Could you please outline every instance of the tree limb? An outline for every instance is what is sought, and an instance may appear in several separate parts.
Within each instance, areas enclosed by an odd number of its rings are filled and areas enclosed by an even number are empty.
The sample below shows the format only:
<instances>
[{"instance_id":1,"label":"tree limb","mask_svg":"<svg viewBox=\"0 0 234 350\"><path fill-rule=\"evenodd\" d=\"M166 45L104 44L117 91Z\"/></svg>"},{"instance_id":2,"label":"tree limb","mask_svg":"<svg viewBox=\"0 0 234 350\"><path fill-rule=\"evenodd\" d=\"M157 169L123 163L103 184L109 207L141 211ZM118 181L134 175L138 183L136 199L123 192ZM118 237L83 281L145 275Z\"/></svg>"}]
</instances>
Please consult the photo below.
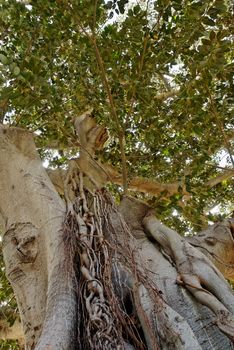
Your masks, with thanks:
<instances>
[{"instance_id":1,"label":"tree limb","mask_svg":"<svg viewBox=\"0 0 234 350\"><path fill-rule=\"evenodd\" d=\"M75 159L80 169L92 182L97 188L104 187L108 182L122 186L123 182L122 174L112 166L106 163L103 163L95 159L95 152L102 149L108 138L108 133L106 128L97 124L95 120L91 115L91 111L89 110L74 119L74 124L77 135L79 139L80 151L80 155L78 159ZM129 190L136 191L153 195L159 195L163 193L163 197L169 197L177 193L180 193L188 199L191 196L187 190L184 182L179 181L172 183L161 183L152 179L141 177L134 177L128 181L128 186ZM64 195L64 178L66 171L62 170L48 170L49 175L58 192ZM206 182L203 186L207 188L211 188L223 181L228 179L234 175L234 170L231 169Z\"/></svg>"},{"instance_id":2,"label":"tree limb","mask_svg":"<svg viewBox=\"0 0 234 350\"><path fill-rule=\"evenodd\" d=\"M128 184L127 177L128 177L127 170L127 166L125 150L125 132L124 128L121 124L117 113L115 104L111 90L111 87L107 75L104 62L102 57L97 43L96 36L94 28L91 28L91 34L83 27L79 17L76 13L75 19L76 17L77 24L79 28L85 35L89 40L93 47L98 66L100 72L100 76L104 87L106 91L109 103L110 110L110 114L115 124L116 129L119 140L119 144L121 156L122 170L122 185L125 194L127 191L127 182ZM96 2L95 4L95 11L96 13ZM95 13L94 18L97 15Z\"/></svg>"},{"instance_id":3,"label":"tree limb","mask_svg":"<svg viewBox=\"0 0 234 350\"><path fill-rule=\"evenodd\" d=\"M211 188L215 186L223 181L227 180L233 177L234 177L234 170L232 169L228 170L227 170L223 173L214 178L210 179L205 185L207 187Z\"/></svg>"}]
</instances>

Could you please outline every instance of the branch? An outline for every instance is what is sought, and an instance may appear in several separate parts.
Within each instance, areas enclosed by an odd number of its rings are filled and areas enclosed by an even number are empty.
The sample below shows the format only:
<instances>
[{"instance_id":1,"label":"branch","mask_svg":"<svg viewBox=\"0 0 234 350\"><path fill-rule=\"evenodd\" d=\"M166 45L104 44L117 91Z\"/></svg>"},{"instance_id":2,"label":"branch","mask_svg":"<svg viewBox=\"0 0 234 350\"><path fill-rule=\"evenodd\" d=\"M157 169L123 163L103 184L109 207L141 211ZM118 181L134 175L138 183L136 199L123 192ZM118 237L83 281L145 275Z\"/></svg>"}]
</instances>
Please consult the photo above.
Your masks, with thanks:
<instances>
[{"instance_id":1,"label":"branch","mask_svg":"<svg viewBox=\"0 0 234 350\"><path fill-rule=\"evenodd\" d=\"M76 133L79 139L80 151L80 157L74 161L76 161L81 171L87 175L87 176L97 188L104 187L108 182L122 186L122 174L109 164L100 162L95 159L95 152L102 149L108 138L108 133L106 128L97 124L95 120L91 115L92 111L89 110L74 119L74 122ZM161 183L152 179L141 177L134 177L128 181L128 188L133 191L137 191L154 195L159 195L163 193L164 197L169 197L177 193L180 193L188 198L189 192L187 191L184 183L180 181L172 183ZM54 171L48 170L49 175L58 192L64 195L64 179L66 175L64 170L60 171ZM211 188L234 175L234 170L230 170L208 181L204 186Z\"/></svg>"},{"instance_id":2,"label":"branch","mask_svg":"<svg viewBox=\"0 0 234 350\"><path fill-rule=\"evenodd\" d=\"M211 179L204 185L210 188L214 187L215 186L223 181L227 180L233 177L234 177L234 171L233 169L229 169L231 170L228 170L214 178Z\"/></svg>"},{"instance_id":3,"label":"branch","mask_svg":"<svg viewBox=\"0 0 234 350\"><path fill-rule=\"evenodd\" d=\"M179 192L181 188L182 187L182 194L184 195L188 195L188 193L185 189L185 187L186 186L181 186L181 182L169 183L161 183L154 180L151 180L146 178L138 177L134 177L130 182L129 186L132 190L151 194L156 195L161 194L159 193L165 192L165 196L170 196Z\"/></svg>"},{"instance_id":4,"label":"branch","mask_svg":"<svg viewBox=\"0 0 234 350\"><path fill-rule=\"evenodd\" d=\"M125 194L127 191L127 165L125 151L125 133L120 123L117 113L114 100L112 95L111 88L106 72L105 66L102 58L97 44L95 31L94 28L91 28L91 35L82 25L79 17L76 13L77 24L79 28L85 35L89 40L93 47L97 62L100 72L100 76L108 97L110 109L110 113L112 118L115 123L116 128L119 140L120 151L121 155L122 169L122 184ZM94 17L96 17L96 9L97 3L95 3L95 12ZM94 18L95 22L97 20Z\"/></svg>"},{"instance_id":5,"label":"branch","mask_svg":"<svg viewBox=\"0 0 234 350\"><path fill-rule=\"evenodd\" d=\"M95 37L92 41L94 48L98 64L101 72L101 76L108 95L108 97L111 109L111 113L114 120L116 124L119 140L122 164L122 183L124 191L125 193L127 190L127 167L125 151L125 137L124 132L121 127L118 118L117 114L109 83L106 74L103 61L100 54L96 41Z\"/></svg>"},{"instance_id":6,"label":"branch","mask_svg":"<svg viewBox=\"0 0 234 350\"><path fill-rule=\"evenodd\" d=\"M105 127L97 124L91 115L91 111L87 111L78 117L74 118L74 123L77 135L79 139L80 151L80 155L78 159L73 159L77 164L82 172L89 178L96 188L103 188L108 182L122 186L122 174L109 164L98 161L94 158L96 150L101 150L108 138L108 133ZM139 177L135 177L129 181L128 185L129 189L154 195L158 195L164 192L164 196L167 197L179 192L179 188L182 188L182 193L188 195L184 185L181 186L181 182L169 184L163 184L159 182L145 178ZM64 183L66 176L66 170L52 170L48 169L47 172L52 182L60 195L64 195Z\"/></svg>"},{"instance_id":7,"label":"branch","mask_svg":"<svg viewBox=\"0 0 234 350\"><path fill-rule=\"evenodd\" d=\"M79 158L71 161L76 161L81 171L84 172L94 185L98 188L104 187L108 183L110 183L122 186L122 174L119 172L111 165L102 163L90 158L87 163ZM181 186L181 182L169 183L161 183L154 180L141 177L135 177L129 181L128 186L129 190L136 191L153 195L159 195L163 193L163 197L169 197L181 191L183 195L190 195L185 189L184 185ZM53 184L60 195L64 195L64 183L66 176L66 171L62 169L56 169L54 170L48 169L47 172ZM88 188L90 185L88 182L87 184Z\"/></svg>"}]
</instances>

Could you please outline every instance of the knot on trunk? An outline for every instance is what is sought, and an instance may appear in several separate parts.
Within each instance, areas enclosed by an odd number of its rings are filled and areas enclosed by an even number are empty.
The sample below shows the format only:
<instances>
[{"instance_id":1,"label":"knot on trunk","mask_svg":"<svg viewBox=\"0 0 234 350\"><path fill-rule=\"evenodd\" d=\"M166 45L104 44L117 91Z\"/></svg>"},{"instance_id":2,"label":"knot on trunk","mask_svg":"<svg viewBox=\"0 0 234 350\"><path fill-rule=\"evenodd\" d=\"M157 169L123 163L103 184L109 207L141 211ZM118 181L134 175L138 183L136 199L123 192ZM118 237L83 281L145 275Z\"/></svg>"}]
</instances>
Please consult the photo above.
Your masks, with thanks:
<instances>
[{"instance_id":1,"label":"knot on trunk","mask_svg":"<svg viewBox=\"0 0 234 350\"><path fill-rule=\"evenodd\" d=\"M10 226L10 227L5 233L3 239L3 246L11 245L10 246L11 257L9 267L10 269L9 274L12 267L20 263L33 263L37 257L38 251L38 244L37 240L38 234L38 230L32 223L28 222L22 222L20 223L16 223Z\"/></svg>"}]
</instances>

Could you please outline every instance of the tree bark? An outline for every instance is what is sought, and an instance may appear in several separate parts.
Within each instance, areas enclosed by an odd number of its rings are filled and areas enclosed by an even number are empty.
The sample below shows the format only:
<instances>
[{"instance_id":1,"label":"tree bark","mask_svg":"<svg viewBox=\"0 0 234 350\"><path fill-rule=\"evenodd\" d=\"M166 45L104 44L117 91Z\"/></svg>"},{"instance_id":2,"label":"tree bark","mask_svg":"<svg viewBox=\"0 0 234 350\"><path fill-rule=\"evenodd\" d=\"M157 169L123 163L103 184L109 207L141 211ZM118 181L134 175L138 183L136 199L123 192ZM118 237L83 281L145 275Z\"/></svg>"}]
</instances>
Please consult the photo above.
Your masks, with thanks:
<instances>
[{"instance_id":1,"label":"tree bark","mask_svg":"<svg viewBox=\"0 0 234 350\"><path fill-rule=\"evenodd\" d=\"M118 209L106 190L92 192L84 188L82 175L76 165L64 176L66 202L57 193L40 161L34 143L32 134L20 129L0 126L0 189L1 193L0 202L1 225L4 231L3 250L7 275L13 287L16 296L25 335L26 349L146 349L233 349L233 320L232 316L234 300L231 290L220 273L204 255L173 231L161 224L154 216L150 207L132 198L124 197Z\"/></svg>"},{"instance_id":2,"label":"tree bark","mask_svg":"<svg viewBox=\"0 0 234 350\"><path fill-rule=\"evenodd\" d=\"M132 229L132 233L137 239L138 251L143 260L147 265L146 271L149 277L154 281L159 291L160 290L166 301L178 314L184 318L194 333L202 349L220 348L218 344L224 343L223 348L232 348L233 346L212 323L215 319L214 315L210 312L211 308L202 306L202 301L194 298L195 295L187 288L185 284L178 283L178 270L176 266L176 261L175 256L179 254L179 249L176 239L173 243L172 248L174 255L170 253L168 242L172 234L171 230L162 225L157 220L156 222L166 230L167 235L157 236L157 240L151 241L147 238L144 232L144 222L147 227L148 219L146 214L149 210L144 203L140 204L134 199L126 198L122 201L120 209L125 218ZM233 295L228 285L218 273L217 277L220 276L222 283L216 280L217 288L225 294L226 289L230 304L225 304L233 313ZM203 260L205 258L195 254L196 258ZM199 261L196 261L196 266L199 270ZM234 335L233 328L230 331L231 335ZM185 263L190 265L189 258ZM153 226L155 229L155 221L153 221ZM193 270L189 272L193 276ZM215 277L215 274L211 277Z\"/></svg>"},{"instance_id":3,"label":"tree bark","mask_svg":"<svg viewBox=\"0 0 234 350\"><path fill-rule=\"evenodd\" d=\"M190 244L198 249L210 259L214 264L222 273L225 277L231 281L234 281L234 220L232 217L231 219L227 219L222 222L218 222L211 226L207 229L200 232L196 236L185 238Z\"/></svg>"},{"instance_id":4,"label":"tree bark","mask_svg":"<svg viewBox=\"0 0 234 350\"><path fill-rule=\"evenodd\" d=\"M66 208L49 179L41 163L34 144L33 135L24 130L0 126L0 172L1 176L0 189L1 193L0 208L3 226L5 233L3 237L3 251L7 276L13 287L16 297L23 326L27 349L70 349L74 348L76 315L75 309L76 301L72 279L66 275L64 269L65 253L62 238L62 225Z\"/></svg>"}]
</instances>

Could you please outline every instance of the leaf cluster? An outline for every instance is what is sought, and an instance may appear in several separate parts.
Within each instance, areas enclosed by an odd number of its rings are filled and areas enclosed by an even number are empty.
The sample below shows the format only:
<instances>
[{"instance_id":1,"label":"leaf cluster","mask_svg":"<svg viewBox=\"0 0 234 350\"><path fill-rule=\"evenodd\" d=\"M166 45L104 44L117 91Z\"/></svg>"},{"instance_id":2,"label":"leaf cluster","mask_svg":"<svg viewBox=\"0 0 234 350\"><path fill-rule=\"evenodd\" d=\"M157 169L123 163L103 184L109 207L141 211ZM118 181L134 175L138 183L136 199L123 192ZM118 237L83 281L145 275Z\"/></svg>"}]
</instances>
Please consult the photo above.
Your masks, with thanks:
<instances>
[{"instance_id":1,"label":"leaf cluster","mask_svg":"<svg viewBox=\"0 0 234 350\"><path fill-rule=\"evenodd\" d=\"M211 1L194 1L162 0L148 1L147 6L140 1L129 6L128 1L92 1L88 0L72 1L55 0L47 2L40 0L28 2L9 0L0 2L0 26L1 38L0 65L2 73L0 80L0 107L2 120L33 130L39 135L41 157L51 161L53 166L63 166L75 154L65 150L76 143L71 119L91 106L98 122L106 125L110 134L110 142L100 156L102 160L110 163L121 170L121 157L118 128L110 112L110 103L93 44L94 37L100 54L121 130L125 139L125 152L129 179L134 176L142 176L164 182L181 182L193 197L188 206L184 205L181 193L166 199L164 192L158 198L146 197L157 209L158 215L163 219L169 218L182 233L186 224L195 229L208 222L203 217L209 208L218 204L224 207L231 197L231 183L228 179L211 190L205 186L208 180L214 178L224 171L220 166L219 154L225 154L224 167L231 168L232 127L233 53L230 49L233 26L231 19L231 2L219 0ZM45 146L56 142L60 146L55 156ZM179 214L173 215L175 209Z\"/></svg>"}]
</instances>

